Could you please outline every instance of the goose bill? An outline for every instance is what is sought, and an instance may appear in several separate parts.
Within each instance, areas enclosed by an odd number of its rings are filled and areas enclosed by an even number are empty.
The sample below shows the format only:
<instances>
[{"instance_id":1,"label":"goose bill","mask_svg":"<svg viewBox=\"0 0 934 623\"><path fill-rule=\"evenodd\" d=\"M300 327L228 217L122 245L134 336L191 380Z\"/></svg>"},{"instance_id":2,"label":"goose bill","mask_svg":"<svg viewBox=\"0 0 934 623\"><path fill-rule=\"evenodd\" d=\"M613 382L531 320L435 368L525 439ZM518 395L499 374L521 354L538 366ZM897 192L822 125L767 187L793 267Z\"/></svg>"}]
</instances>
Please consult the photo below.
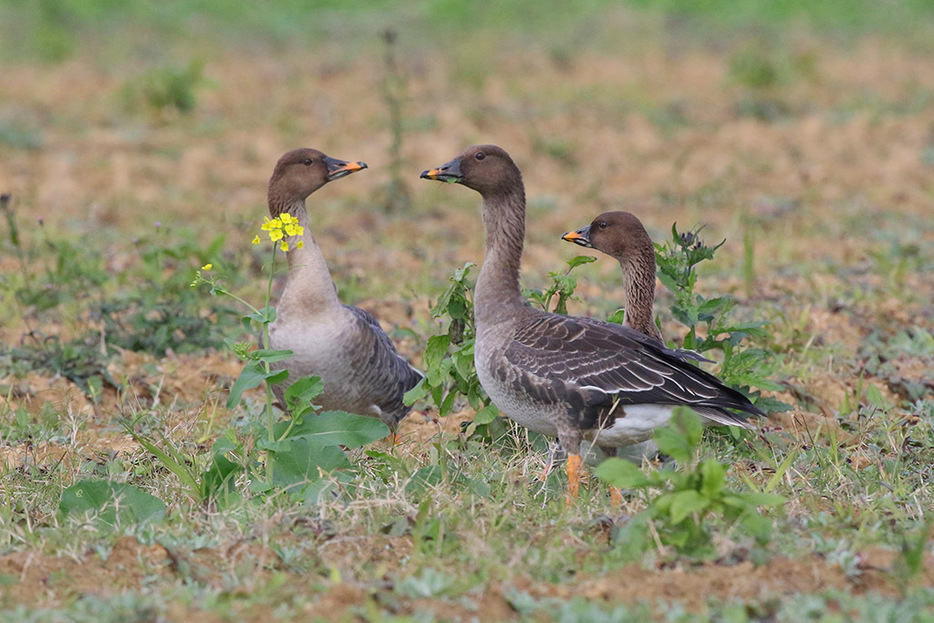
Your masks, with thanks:
<instances>
[{"instance_id":1,"label":"goose bill","mask_svg":"<svg viewBox=\"0 0 934 623\"><path fill-rule=\"evenodd\" d=\"M358 171L368 168L366 163L361 161L352 162L348 162L328 157L325 161L328 171L327 178L329 182L346 176Z\"/></svg>"},{"instance_id":2,"label":"goose bill","mask_svg":"<svg viewBox=\"0 0 934 623\"><path fill-rule=\"evenodd\" d=\"M446 182L451 183L458 183L463 177L460 171L460 164L458 160L454 160L439 167L423 171L419 178Z\"/></svg>"},{"instance_id":3,"label":"goose bill","mask_svg":"<svg viewBox=\"0 0 934 623\"><path fill-rule=\"evenodd\" d=\"M590 239L590 227L588 226L578 230L566 232L562 237L563 240L571 242L587 248L592 248L592 243Z\"/></svg>"}]
</instances>

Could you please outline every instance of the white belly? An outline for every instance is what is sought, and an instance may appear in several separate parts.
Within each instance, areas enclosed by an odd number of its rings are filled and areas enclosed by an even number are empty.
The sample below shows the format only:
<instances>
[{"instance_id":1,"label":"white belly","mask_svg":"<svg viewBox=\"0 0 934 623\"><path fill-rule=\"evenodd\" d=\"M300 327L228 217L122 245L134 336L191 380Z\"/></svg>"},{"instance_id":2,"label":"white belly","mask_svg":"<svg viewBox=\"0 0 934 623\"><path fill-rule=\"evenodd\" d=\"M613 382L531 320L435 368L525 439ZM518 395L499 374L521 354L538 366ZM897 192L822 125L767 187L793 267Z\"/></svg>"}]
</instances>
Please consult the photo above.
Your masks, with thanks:
<instances>
[{"instance_id":1,"label":"white belly","mask_svg":"<svg viewBox=\"0 0 934 623\"><path fill-rule=\"evenodd\" d=\"M653 405L632 405L624 407L625 417L617 417L612 427L601 429L590 429L582 431L583 438L600 446L618 447L627 446L643 442L651 438L655 429L665 425L670 421L673 410L671 406Z\"/></svg>"}]
</instances>

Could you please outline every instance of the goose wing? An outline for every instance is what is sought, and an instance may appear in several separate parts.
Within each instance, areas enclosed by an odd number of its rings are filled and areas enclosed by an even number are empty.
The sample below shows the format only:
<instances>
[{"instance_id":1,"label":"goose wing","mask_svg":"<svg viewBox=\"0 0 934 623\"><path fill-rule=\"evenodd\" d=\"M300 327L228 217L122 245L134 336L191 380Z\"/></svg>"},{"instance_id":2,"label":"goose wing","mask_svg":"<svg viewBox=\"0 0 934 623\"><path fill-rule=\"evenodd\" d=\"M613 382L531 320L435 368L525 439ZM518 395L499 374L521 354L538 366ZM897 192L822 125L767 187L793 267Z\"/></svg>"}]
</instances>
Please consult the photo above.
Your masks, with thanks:
<instances>
[{"instance_id":1,"label":"goose wing","mask_svg":"<svg viewBox=\"0 0 934 623\"><path fill-rule=\"evenodd\" d=\"M604 394L624 404L684 405L695 409L713 420L732 425L748 426L744 417L728 410L733 409L756 415L765 415L739 392L725 385L714 376L687 361L697 357L692 352L667 349L631 328L592 319L543 314L520 324L504 353L505 360L523 380L523 385L536 384L549 387L551 392L559 391L570 405L595 403L595 395Z\"/></svg>"},{"instance_id":2,"label":"goose wing","mask_svg":"<svg viewBox=\"0 0 934 623\"><path fill-rule=\"evenodd\" d=\"M373 315L362 309L351 306L344 306L351 312L356 321L354 329L356 347L350 355L354 365L373 400L383 413L391 414L398 423L411 408L403 404L402 395L417 384L424 375L398 354L392 342Z\"/></svg>"}]
</instances>

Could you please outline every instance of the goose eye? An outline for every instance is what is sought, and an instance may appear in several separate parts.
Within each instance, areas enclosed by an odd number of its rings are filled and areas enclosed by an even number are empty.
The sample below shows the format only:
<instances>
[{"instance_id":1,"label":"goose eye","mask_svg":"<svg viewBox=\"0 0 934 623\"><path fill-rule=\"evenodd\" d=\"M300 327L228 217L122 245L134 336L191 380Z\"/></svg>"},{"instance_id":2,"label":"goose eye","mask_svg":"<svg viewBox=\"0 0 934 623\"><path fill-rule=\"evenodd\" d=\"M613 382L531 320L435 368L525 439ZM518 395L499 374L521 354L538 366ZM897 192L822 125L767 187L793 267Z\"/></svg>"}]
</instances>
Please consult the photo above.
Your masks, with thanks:
<instances>
[{"instance_id":1,"label":"goose eye","mask_svg":"<svg viewBox=\"0 0 934 623\"><path fill-rule=\"evenodd\" d=\"M608 223L604 221L602 221L597 224L597 225L599 229L605 229L608 227Z\"/></svg>"},{"instance_id":2,"label":"goose eye","mask_svg":"<svg viewBox=\"0 0 934 623\"><path fill-rule=\"evenodd\" d=\"M487 155L483 152L478 152L475 156L476 160L483 160L486 156Z\"/></svg>"},{"instance_id":3,"label":"goose eye","mask_svg":"<svg viewBox=\"0 0 934 623\"><path fill-rule=\"evenodd\" d=\"M307 158L303 160L303 164L306 166L310 166L313 162L313 160L309 158Z\"/></svg>"}]
</instances>

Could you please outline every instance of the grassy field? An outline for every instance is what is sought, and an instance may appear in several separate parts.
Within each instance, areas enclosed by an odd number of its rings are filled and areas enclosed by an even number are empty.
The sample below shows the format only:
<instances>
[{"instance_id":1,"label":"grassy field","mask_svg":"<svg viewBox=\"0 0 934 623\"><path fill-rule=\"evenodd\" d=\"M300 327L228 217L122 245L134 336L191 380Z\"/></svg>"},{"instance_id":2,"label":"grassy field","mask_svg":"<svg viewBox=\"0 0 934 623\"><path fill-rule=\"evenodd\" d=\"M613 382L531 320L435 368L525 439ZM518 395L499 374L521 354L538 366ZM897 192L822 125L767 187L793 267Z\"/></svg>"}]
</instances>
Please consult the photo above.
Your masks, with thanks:
<instances>
[{"instance_id":1,"label":"grassy field","mask_svg":"<svg viewBox=\"0 0 934 623\"><path fill-rule=\"evenodd\" d=\"M0 621L446 620L925 621L934 619L934 557L932 535L934 428L934 11L927 2L648 2L515 2L305 3L44 1L28 3L0 0L0 190L4 198L0 228ZM199 269L256 307L263 304L270 248L250 243L266 212L265 185L278 156L304 145L371 167L316 193L308 202L312 223L344 300L376 313L404 356L423 368L428 338L448 331L447 317L430 313L454 270L483 258L479 201L474 193L419 181L417 175L481 141L506 147L524 172L529 204L523 286L544 289L580 250L559 237L612 208L636 212L658 243L696 225L717 254L698 266L697 294L735 297L730 322L767 322L763 331L733 331L737 352L761 354L745 377L769 404L787 403L749 435L709 429L698 442L683 430L667 440L677 462L641 466L650 485L628 487L622 507L611 506L606 481L592 476L576 505L565 505L563 469L540 481L548 441L498 422L476 426L474 407L459 397L442 416L432 400L418 400L393 446L386 439L323 449L339 468L297 472L296 480L261 486L262 462L278 455L263 444L263 391L249 390L240 406L227 408L229 389L244 367L228 343L253 339L239 321L248 309L191 283ZM623 298L618 265L604 257L574 270L578 285L569 312L606 318ZM676 296L661 285L656 306L666 336L679 346L689 331L673 312ZM673 510L666 504L687 490L704 497L706 506ZM717 372L733 355L711 350Z\"/></svg>"}]
</instances>

